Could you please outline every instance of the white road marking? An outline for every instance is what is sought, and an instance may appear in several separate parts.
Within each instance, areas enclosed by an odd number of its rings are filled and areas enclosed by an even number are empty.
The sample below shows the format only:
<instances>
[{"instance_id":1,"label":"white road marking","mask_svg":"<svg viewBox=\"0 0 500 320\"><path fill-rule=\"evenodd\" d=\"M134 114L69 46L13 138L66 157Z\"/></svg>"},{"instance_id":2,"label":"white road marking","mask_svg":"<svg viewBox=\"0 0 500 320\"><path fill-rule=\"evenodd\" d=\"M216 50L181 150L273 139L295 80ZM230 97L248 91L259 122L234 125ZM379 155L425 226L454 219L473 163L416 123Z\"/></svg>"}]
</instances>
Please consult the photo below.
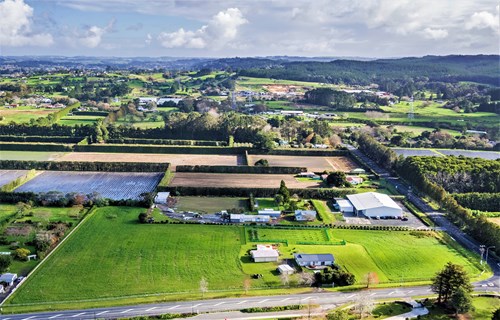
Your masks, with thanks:
<instances>
[{"instance_id":1,"label":"white road marking","mask_svg":"<svg viewBox=\"0 0 500 320\"><path fill-rule=\"evenodd\" d=\"M153 307L151 308L150 308L144 311L148 312L153 310L159 307Z\"/></svg>"},{"instance_id":2,"label":"white road marking","mask_svg":"<svg viewBox=\"0 0 500 320\"><path fill-rule=\"evenodd\" d=\"M64 314L57 314L59 315L54 315L54 316L47 318L49 319L53 319L61 316Z\"/></svg>"},{"instance_id":3,"label":"white road marking","mask_svg":"<svg viewBox=\"0 0 500 320\"><path fill-rule=\"evenodd\" d=\"M415 290L410 290L410 292L409 290L407 294L409 294Z\"/></svg>"},{"instance_id":4,"label":"white road marking","mask_svg":"<svg viewBox=\"0 0 500 320\"><path fill-rule=\"evenodd\" d=\"M431 292L432 290L433 289L428 289L427 292Z\"/></svg>"},{"instance_id":5,"label":"white road marking","mask_svg":"<svg viewBox=\"0 0 500 320\"><path fill-rule=\"evenodd\" d=\"M282 302L292 299L290 298L286 298L280 301L281 302Z\"/></svg>"},{"instance_id":6,"label":"white road marking","mask_svg":"<svg viewBox=\"0 0 500 320\"><path fill-rule=\"evenodd\" d=\"M171 310L179 307L182 305L177 305L172 307L171 307L166 310Z\"/></svg>"},{"instance_id":7,"label":"white road marking","mask_svg":"<svg viewBox=\"0 0 500 320\"><path fill-rule=\"evenodd\" d=\"M257 302L257 303L261 304L259 303L263 303L270 300L271 299L264 299L264 300Z\"/></svg>"},{"instance_id":8,"label":"white road marking","mask_svg":"<svg viewBox=\"0 0 500 320\"><path fill-rule=\"evenodd\" d=\"M125 310L119 313L122 313L120 314L127 313L134 310L135 309L127 309L129 310Z\"/></svg>"},{"instance_id":9,"label":"white road marking","mask_svg":"<svg viewBox=\"0 0 500 320\"><path fill-rule=\"evenodd\" d=\"M347 297L347 299L349 299L357 295L355 294L353 294Z\"/></svg>"},{"instance_id":10,"label":"white road marking","mask_svg":"<svg viewBox=\"0 0 500 320\"><path fill-rule=\"evenodd\" d=\"M370 296L373 296L377 294L378 293L373 292L375 293L371 293Z\"/></svg>"},{"instance_id":11,"label":"white road marking","mask_svg":"<svg viewBox=\"0 0 500 320\"><path fill-rule=\"evenodd\" d=\"M391 292L387 295L392 295L396 293L396 291L392 291L394 292Z\"/></svg>"},{"instance_id":12,"label":"white road marking","mask_svg":"<svg viewBox=\"0 0 500 320\"><path fill-rule=\"evenodd\" d=\"M107 313L110 311L105 311L95 314L98 315L96 316L101 315L105 313Z\"/></svg>"},{"instance_id":13,"label":"white road marking","mask_svg":"<svg viewBox=\"0 0 500 320\"><path fill-rule=\"evenodd\" d=\"M36 316L32 316L28 317L21 320L26 320L34 318Z\"/></svg>"},{"instance_id":14,"label":"white road marking","mask_svg":"<svg viewBox=\"0 0 500 320\"><path fill-rule=\"evenodd\" d=\"M219 303L214 305L214 306L218 306L223 304L226 302L221 302Z\"/></svg>"},{"instance_id":15,"label":"white road marking","mask_svg":"<svg viewBox=\"0 0 500 320\"><path fill-rule=\"evenodd\" d=\"M85 312L81 312L83 313L76 314L70 317L74 317L72 318L80 316L84 314L85 314Z\"/></svg>"},{"instance_id":16,"label":"white road marking","mask_svg":"<svg viewBox=\"0 0 500 320\"><path fill-rule=\"evenodd\" d=\"M242 301L236 304L238 305L242 304L246 302L247 302L247 300L243 300L245 301Z\"/></svg>"},{"instance_id":17,"label":"white road marking","mask_svg":"<svg viewBox=\"0 0 500 320\"><path fill-rule=\"evenodd\" d=\"M197 307L203 304L204 303L199 303L195 305L193 305L193 308Z\"/></svg>"}]
</instances>

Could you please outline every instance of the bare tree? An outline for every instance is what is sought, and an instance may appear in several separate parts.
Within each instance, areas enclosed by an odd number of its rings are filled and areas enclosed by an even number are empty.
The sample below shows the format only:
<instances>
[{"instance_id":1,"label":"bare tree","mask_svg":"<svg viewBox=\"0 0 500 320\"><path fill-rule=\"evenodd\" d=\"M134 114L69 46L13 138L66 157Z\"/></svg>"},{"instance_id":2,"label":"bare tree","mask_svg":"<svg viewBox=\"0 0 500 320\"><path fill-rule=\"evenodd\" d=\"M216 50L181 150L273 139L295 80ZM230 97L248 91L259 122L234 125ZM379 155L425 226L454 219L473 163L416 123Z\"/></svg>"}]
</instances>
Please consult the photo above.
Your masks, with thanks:
<instances>
[{"instance_id":1,"label":"bare tree","mask_svg":"<svg viewBox=\"0 0 500 320\"><path fill-rule=\"evenodd\" d=\"M289 284L290 278L288 274L286 273L281 273L280 275L280 279L282 283L284 286L288 286Z\"/></svg>"},{"instance_id":2,"label":"bare tree","mask_svg":"<svg viewBox=\"0 0 500 320\"><path fill-rule=\"evenodd\" d=\"M299 274L299 284L307 286L309 286L313 284L315 279L314 274L306 272L302 272L300 273Z\"/></svg>"},{"instance_id":3,"label":"bare tree","mask_svg":"<svg viewBox=\"0 0 500 320\"><path fill-rule=\"evenodd\" d=\"M373 309L374 305L373 301L370 297L367 292L363 292L358 295L357 303L354 306L354 308L358 314L359 314L361 319L370 314Z\"/></svg>"},{"instance_id":4,"label":"bare tree","mask_svg":"<svg viewBox=\"0 0 500 320\"><path fill-rule=\"evenodd\" d=\"M370 288L371 285L375 285L379 283L379 279L377 273L375 272L370 272L365 275L365 276L367 287L368 288Z\"/></svg>"},{"instance_id":5,"label":"bare tree","mask_svg":"<svg viewBox=\"0 0 500 320\"><path fill-rule=\"evenodd\" d=\"M243 287L246 295L247 294L248 294L249 289L250 291L251 285L251 280L248 278L246 278L243 283Z\"/></svg>"},{"instance_id":6,"label":"bare tree","mask_svg":"<svg viewBox=\"0 0 500 320\"><path fill-rule=\"evenodd\" d=\"M202 294L202 298L207 291L208 293L208 282L203 276L200 281L200 291Z\"/></svg>"}]
</instances>

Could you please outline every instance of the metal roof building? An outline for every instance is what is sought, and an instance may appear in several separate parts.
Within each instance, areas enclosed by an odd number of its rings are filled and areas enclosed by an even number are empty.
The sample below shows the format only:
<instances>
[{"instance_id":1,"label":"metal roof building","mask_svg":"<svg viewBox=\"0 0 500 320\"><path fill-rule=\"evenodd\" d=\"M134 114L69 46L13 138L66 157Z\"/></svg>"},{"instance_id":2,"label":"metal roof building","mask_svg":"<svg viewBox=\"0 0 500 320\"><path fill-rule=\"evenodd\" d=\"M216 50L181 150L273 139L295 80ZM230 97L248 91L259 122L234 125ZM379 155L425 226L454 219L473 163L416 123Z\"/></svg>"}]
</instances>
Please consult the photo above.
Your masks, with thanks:
<instances>
[{"instance_id":1,"label":"metal roof building","mask_svg":"<svg viewBox=\"0 0 500 320\"><path fill-rule=\"evenodd\" d=\"M402 217L402 208L387 195L379 193L373 192L364 193L349 195L346 196L352 204L354 208L354 212L358 215L364 215L368 217Z\"/></svg>"}]
</instances>

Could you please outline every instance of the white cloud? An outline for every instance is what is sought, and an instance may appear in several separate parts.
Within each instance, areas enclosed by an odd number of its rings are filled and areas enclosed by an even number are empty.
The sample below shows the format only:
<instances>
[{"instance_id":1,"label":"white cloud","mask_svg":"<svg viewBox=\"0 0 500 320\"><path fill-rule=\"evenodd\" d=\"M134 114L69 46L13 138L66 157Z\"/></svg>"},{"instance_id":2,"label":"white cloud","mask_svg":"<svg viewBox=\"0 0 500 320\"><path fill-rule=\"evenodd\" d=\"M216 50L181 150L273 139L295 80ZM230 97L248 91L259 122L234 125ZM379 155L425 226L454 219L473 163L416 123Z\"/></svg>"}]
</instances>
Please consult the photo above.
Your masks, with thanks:
<instances>
[{"instance_id":1,"label":"white cloud","mask_svg":"<svg viewBox=\"0 0 500 320\"><path fill-rule=\"evenodd\" d=\"M444 29L439 29L429 28L429 27L424 29L424 37L435 40L446 38L448 35L448 31Z\"/></svg>"},{"instance_id":2,"label":"white cloud","mask_svg":"<svg viewBox=\"0 0 500 320\"><path fill-rule=\"evenodd\" d=\"M26 4L25 4L23 0L6 0L0 4L0 44L6 46L23 46L27 45L36 46L49 46L53 44L53 38L51 34L47 33L36 33L32 32L32 24L33 8Z\"/></svg>"},{"instance_id":3,"label":"white cloud","mask_svg":"<svg viewBox=\"0 0 500 320\"><path fill-rule=\"evenodd\" d=\"M146 36L145 44L146 43L148 45L150 45L152 41L153 37L152 38L151 34L148 33Z\"/></svg>"},{"instance_id":4,"label":"white cloud","mask_svg":"<svg viewBox=\"0 0 500 320\"><path fill-rule=\"evenodd\" d=\"M491 13L486 11L476 12L470 17L465 26L467 30L476 29L490 29L498 33L500 28L500 18L498 12L498 5L497 7L497 12L496 16Z\"/></svg>"},{"instance_id":5,"label":"white cloud","mask_svg":"<svg viewBox=\"0 0 500 320\"><path fill-rule=\"evenodd\" d=\"M89 48L94 48L98 46L101 42L104 35L112 30L114 26L115 20L116 19L112 19L106 27L91 26L86 29L85 33L79 35L78 38L80 44Z\"/></svg>"},{"instance_id":6,"label":"white cloud","mask_svg":"<svg viewBox=\"0 0 500 320\"><path fill-rule=\"evenodd\" d=\"M195 31L185 30L182 28L174 32L163 32L159 34L158 39L163 47L170 48L175 48L179 47L200 49L205 48L210 48L217 49L221 48L236 38L240 26L248 22L238 8L230 8L224 11L221 11L212 17L208 24L203 26Z\"/></svg>"}]
</instances>

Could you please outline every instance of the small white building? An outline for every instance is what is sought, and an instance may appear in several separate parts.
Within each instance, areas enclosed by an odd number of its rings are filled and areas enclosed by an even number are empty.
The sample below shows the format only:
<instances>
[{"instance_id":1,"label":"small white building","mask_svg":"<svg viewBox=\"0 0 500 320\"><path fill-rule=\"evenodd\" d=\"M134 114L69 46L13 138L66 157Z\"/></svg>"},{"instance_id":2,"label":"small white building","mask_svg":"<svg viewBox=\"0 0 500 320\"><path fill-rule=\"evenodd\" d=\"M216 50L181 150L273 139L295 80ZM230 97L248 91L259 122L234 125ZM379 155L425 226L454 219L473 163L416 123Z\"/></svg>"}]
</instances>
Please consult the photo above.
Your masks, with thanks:
<instances>
[{"instance_id":1,"label":"small white building","mask_svg":"<svg viewBox=\"0 0 500 320\"><path fill-rule=\"evenodd\" d=\"M234 223L256 222L266 223L270 222L272 216L268 215L255 215L235 214L231 214L230 217L230 221Z\"/></svg>"},{"instance_id":2,"label":"small white building","mask_svg":"<svg viewBox=\"0 0 500 320\"><path fill-rule=\"evenodd\" d=\"M170 192L158 192L154 200L155 204L167 204L168 199L170 195Z\"/></svg>"},{"instance_id":3,"label":"small white building","mask_svg":"<svg viewBox=\"0 0 500 320\"><path fill-rule=\"evenodd\" d=\"M352 213L354 212L354 208L350 201L349 200L341 199L337 199L336 202L338 210L343 213Z\"/></svg>"},{"instance_id":4,"label":"small white building","mask_svg":"<svg viewBox=\"0 0 500 320\"><path fill-rule=\"evenodd\" d=\"M355 174L364 174L367 172L364 169L360 168L356 168L352 170L351 169L350 173Z\"/></svg>"},{"instance_id":5,"label":"small white building","mask_svg":"<svg viewBox=\"0 0 500 320\"><path fill-rule=\"evenodd\" d=\"M316 219L317 212L313 210L296 210L295 213L295 217L296 221L312 221Z\"/></svg>"},{"instance_id":6,"label":"small white building","mask_svg":"<svg viewBox=\"0 0 500 320\"><path fill-rule=\"evenodd\" d=\"M357 185L362 183L363 182L363 178L356 176L346 176L346 181L353 185Z\"/></svg>"},{"instance_id":7,"label":"small white building","mask_svg":"<svg viewBox=\"0 0 500 320\"><path fill-rule=\"evenodd\" d=\"M17 278L17 274L9 273L5 273L0 276L0 283L5 283L9 286L12 286Z\"/></svg>"},{"instance_id":8,"label":"small white building","mask_svg":"<svg viewBox=\"0 0 500 320\"><path fill-rule=\"evenodd\" d=\"M334 264L334 258L332 254L308 254L298 253L293 255L298 265L303 266L309 267L330 266Z\"/></svg>"},{"instance_id":9,"label":"small white building","mask_svg":"<svg viewBox=\"0 0 500 320\"><path fill-rule=\"evenodd\" d=\"M278 266L277 271L281 274L286 274L290 275L294 273L295 271L292 267L287 264L283 264Z\"/></svg>"},{"instance_id":10,"label":"small white building","mask_svg":"<svg viewBox=\"0 0 500 320\"><path fill-rule=\"evenodd\" d=\"M258 210L258 214L261 215L268 215L272 217L273 218L278 218L281 216L281 212L280 210L276 210L269 208L264 208L266 209Z\"/></svg>"},{"instance_id":11,"label":"small white building","mask_svg":"<svg viewBox=\"0 0 500 320\"><path fill-rule=\"evenodd\" d=\"M256 262L274 262L278 261L279 256L279 252L276 250L270 245L257 245L257 249L255 250L251 250L250 253L255 263Z\"/></svg>"},{"instance_id":12,"label":"small white building","mask_svg":"<svg viewBox=\"0 0 500 320\"><path fill-rule=\"evenodd\" d=\"M355 194L351 195L347 195L348 200L350 201L354 208L354 212L358 215L363 215L370 218L379 217L386 217L399 218L403 216L402 208L398 206L398 204L387 195L379 193L373 192L367 192L365 193Z\"/></svg>"}]
</instances>

